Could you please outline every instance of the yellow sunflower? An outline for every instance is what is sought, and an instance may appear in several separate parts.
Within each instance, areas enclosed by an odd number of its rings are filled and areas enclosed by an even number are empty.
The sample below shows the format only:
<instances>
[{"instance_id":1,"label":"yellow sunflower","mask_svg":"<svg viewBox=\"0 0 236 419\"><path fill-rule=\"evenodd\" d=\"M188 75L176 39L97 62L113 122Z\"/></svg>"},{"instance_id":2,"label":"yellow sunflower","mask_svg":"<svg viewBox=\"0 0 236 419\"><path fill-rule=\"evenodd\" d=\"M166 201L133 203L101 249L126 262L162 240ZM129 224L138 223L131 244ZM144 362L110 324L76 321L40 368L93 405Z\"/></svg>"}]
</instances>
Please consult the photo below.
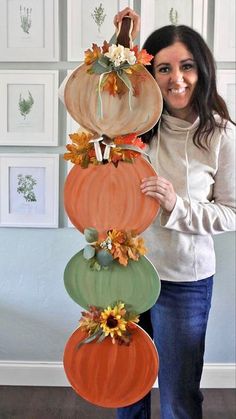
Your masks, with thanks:
<instances>
[{"instance_id":1,"label":"yellow sunflower","mask_svg":"<svg viewBox=\"0 0 236 419\"><path fill-rule=\"evenodd\" d=\"M126 327L127 323L123 316L125 315L126 311L123 303L118 303L114 308L108 307L101 313L101 320L100 327L102 328L105 335L106 336L110 335L113 339L114 337L115 336L122 336L122 333L126 331Z\"/></svg>"}]
</instances>

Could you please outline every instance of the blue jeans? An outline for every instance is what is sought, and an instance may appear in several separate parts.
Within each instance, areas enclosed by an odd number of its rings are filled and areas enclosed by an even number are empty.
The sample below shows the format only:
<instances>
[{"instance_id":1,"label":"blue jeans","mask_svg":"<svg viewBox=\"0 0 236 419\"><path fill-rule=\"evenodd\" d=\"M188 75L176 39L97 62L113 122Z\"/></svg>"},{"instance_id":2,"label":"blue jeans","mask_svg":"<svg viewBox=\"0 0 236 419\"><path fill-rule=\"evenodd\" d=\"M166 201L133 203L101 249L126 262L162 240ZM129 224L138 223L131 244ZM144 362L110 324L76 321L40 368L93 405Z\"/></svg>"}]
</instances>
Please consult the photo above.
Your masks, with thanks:
<instances>
[{"instance_id":1,"label":"blue jeans","mask_svg":"<svg viewBox=\"0 0 236 419\"><path fill-rule=\"evenodd\" d=\"M200 383L203 365L203 360L205 345L205 337L208 318L211 303L213 276L196 282L180 282L176 283L162 280L160 297L150 311L150 320L146 312L140 325L150 332L150 322L153 329L153 337L159 353L160 365L158 377L160 396L161 419L201 419L203 398L200 388ZM126 407L117 409L117 419L151 419L151 398L149 393L141 401Z\"/></svg>"}]
</instances>

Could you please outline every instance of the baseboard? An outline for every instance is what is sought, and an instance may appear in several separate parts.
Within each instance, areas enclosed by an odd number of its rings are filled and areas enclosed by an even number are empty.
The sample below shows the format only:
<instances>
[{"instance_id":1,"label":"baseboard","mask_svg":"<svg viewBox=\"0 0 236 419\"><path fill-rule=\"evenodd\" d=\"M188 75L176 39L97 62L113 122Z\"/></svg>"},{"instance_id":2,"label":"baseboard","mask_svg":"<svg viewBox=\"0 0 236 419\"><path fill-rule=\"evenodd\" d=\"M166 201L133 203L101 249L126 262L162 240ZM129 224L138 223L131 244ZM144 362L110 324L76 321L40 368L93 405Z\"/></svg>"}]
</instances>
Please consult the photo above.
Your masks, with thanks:
<instances>
[{"instance_id":1,"label":"baseboard","mask_svg":"<svg viewBox=\"0 0 236 419\"><path fill-rule=\"evenodd\" d=\"M22 362L0 361L0 385L21 386L46 386L65 387L70 385L65 375L62 363L52 362ZM205 364L201 384L201 388L236 388L236 364L218 364ZM157 388L157 382L155 386Z\"/></svg>"}]
</instances>

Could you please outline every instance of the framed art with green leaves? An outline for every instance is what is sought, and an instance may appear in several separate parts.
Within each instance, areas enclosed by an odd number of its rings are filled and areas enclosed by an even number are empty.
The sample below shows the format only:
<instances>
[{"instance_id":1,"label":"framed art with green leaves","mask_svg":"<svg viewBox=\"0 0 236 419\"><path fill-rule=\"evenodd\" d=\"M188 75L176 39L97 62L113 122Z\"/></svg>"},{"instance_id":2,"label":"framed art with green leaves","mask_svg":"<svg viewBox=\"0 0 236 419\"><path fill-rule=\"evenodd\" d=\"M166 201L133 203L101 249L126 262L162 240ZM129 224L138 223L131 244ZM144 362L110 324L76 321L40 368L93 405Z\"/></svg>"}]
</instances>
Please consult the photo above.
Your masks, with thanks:
<instances>
[{"instance_id":1,"label":"framed art with green leaves","mask_svg":"<svg viewBox=\"0 0 236 419\"><path fill-rule=\"evenodd\" d=\"M123 9L128 6L133 8L133 0L119 0L115 1L107 0L67 0L67 28L68 42L67 46L68 52L68 61L83 61L84 57L84 51L91 47L92 43L102 45L104 40L109 41L116 30L113 23L113 18L118 11Z\"/></svg>"},{"instance_id":2,"label":"framed art with green leaves","mask_svg":"<svg viewBox=\"0 0 236 419\"><path fill-rule=\"evenodd\" d=\"M38 61L58 61L59 56L58 51L58 0L1 0L0 48L0 61L12 61L16 62L21 61L29 61L33 62Z\"/></svg>"},{"instance_id":3,"label":"framed art with green leaves","mask_svg":"<svg viewBox=\"0 0 236 419\"><path fill-rule=\"evenodd\" d=\"M25 227L54 228L58 227L58 194L59 162L59 156L55 154L15 154L0 154L0 226L5 227Z\"/></svg>"},{"instance_id":4,"label":"framed art with green leaves","mask_svg":"<svg viewBox=\"0 0 236 419\"><path fill-rule=\"evenodd\" d=\"M158 0L146 0L141 2L141 20L140 45L142 46L147 37L155 30L163 26L172 24L177 25L182 24L190 26L197 31L206 39L207 35L208 5L208 0L164 0L166 1Z\"/></svg>"},{"instance_id":5,"label":"framed art with green leaves","mask_svg":"<svg viewBox=\"0 0 236 419\"><path fill-rule=\"evenodd\" d=\"M37 146L56 146L58 143L58 99L57 95L58 83L58 71L38 70L0 70L0 117L1 121L0 128L0 145L13 145L20 146L24 145Z\"/></svg>"}]
</instances>

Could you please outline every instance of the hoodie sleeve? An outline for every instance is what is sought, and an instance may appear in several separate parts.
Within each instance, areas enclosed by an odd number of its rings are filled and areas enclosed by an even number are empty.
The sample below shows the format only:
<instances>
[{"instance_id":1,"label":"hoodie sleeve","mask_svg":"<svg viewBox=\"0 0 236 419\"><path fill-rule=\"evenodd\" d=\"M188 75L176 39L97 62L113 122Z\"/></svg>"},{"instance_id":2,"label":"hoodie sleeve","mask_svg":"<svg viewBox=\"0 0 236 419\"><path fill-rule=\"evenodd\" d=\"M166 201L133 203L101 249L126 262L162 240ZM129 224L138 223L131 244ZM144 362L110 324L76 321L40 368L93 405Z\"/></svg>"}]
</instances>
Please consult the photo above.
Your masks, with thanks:
<instances>
[{"instance_id":1,"label":"hoodie sleeve","mask_svg":"<svg viewBox=\"0 0 236 419\"><path fill-rule=\"evenodd\" d=\"M222 134L221 141L218 157L218 167L214 177L213 194L211 202L207 203L194 200L189 201L178 196L175 206L171 214L167 214L163 211L160 216L160 225L164 228L171 229L179 232L204 235L209 234L218 234L224 232L235 230L236 211L235 196L235 128L230 124L230 128L227 130L227 134Z\"/></svg>"}]
</instances>

